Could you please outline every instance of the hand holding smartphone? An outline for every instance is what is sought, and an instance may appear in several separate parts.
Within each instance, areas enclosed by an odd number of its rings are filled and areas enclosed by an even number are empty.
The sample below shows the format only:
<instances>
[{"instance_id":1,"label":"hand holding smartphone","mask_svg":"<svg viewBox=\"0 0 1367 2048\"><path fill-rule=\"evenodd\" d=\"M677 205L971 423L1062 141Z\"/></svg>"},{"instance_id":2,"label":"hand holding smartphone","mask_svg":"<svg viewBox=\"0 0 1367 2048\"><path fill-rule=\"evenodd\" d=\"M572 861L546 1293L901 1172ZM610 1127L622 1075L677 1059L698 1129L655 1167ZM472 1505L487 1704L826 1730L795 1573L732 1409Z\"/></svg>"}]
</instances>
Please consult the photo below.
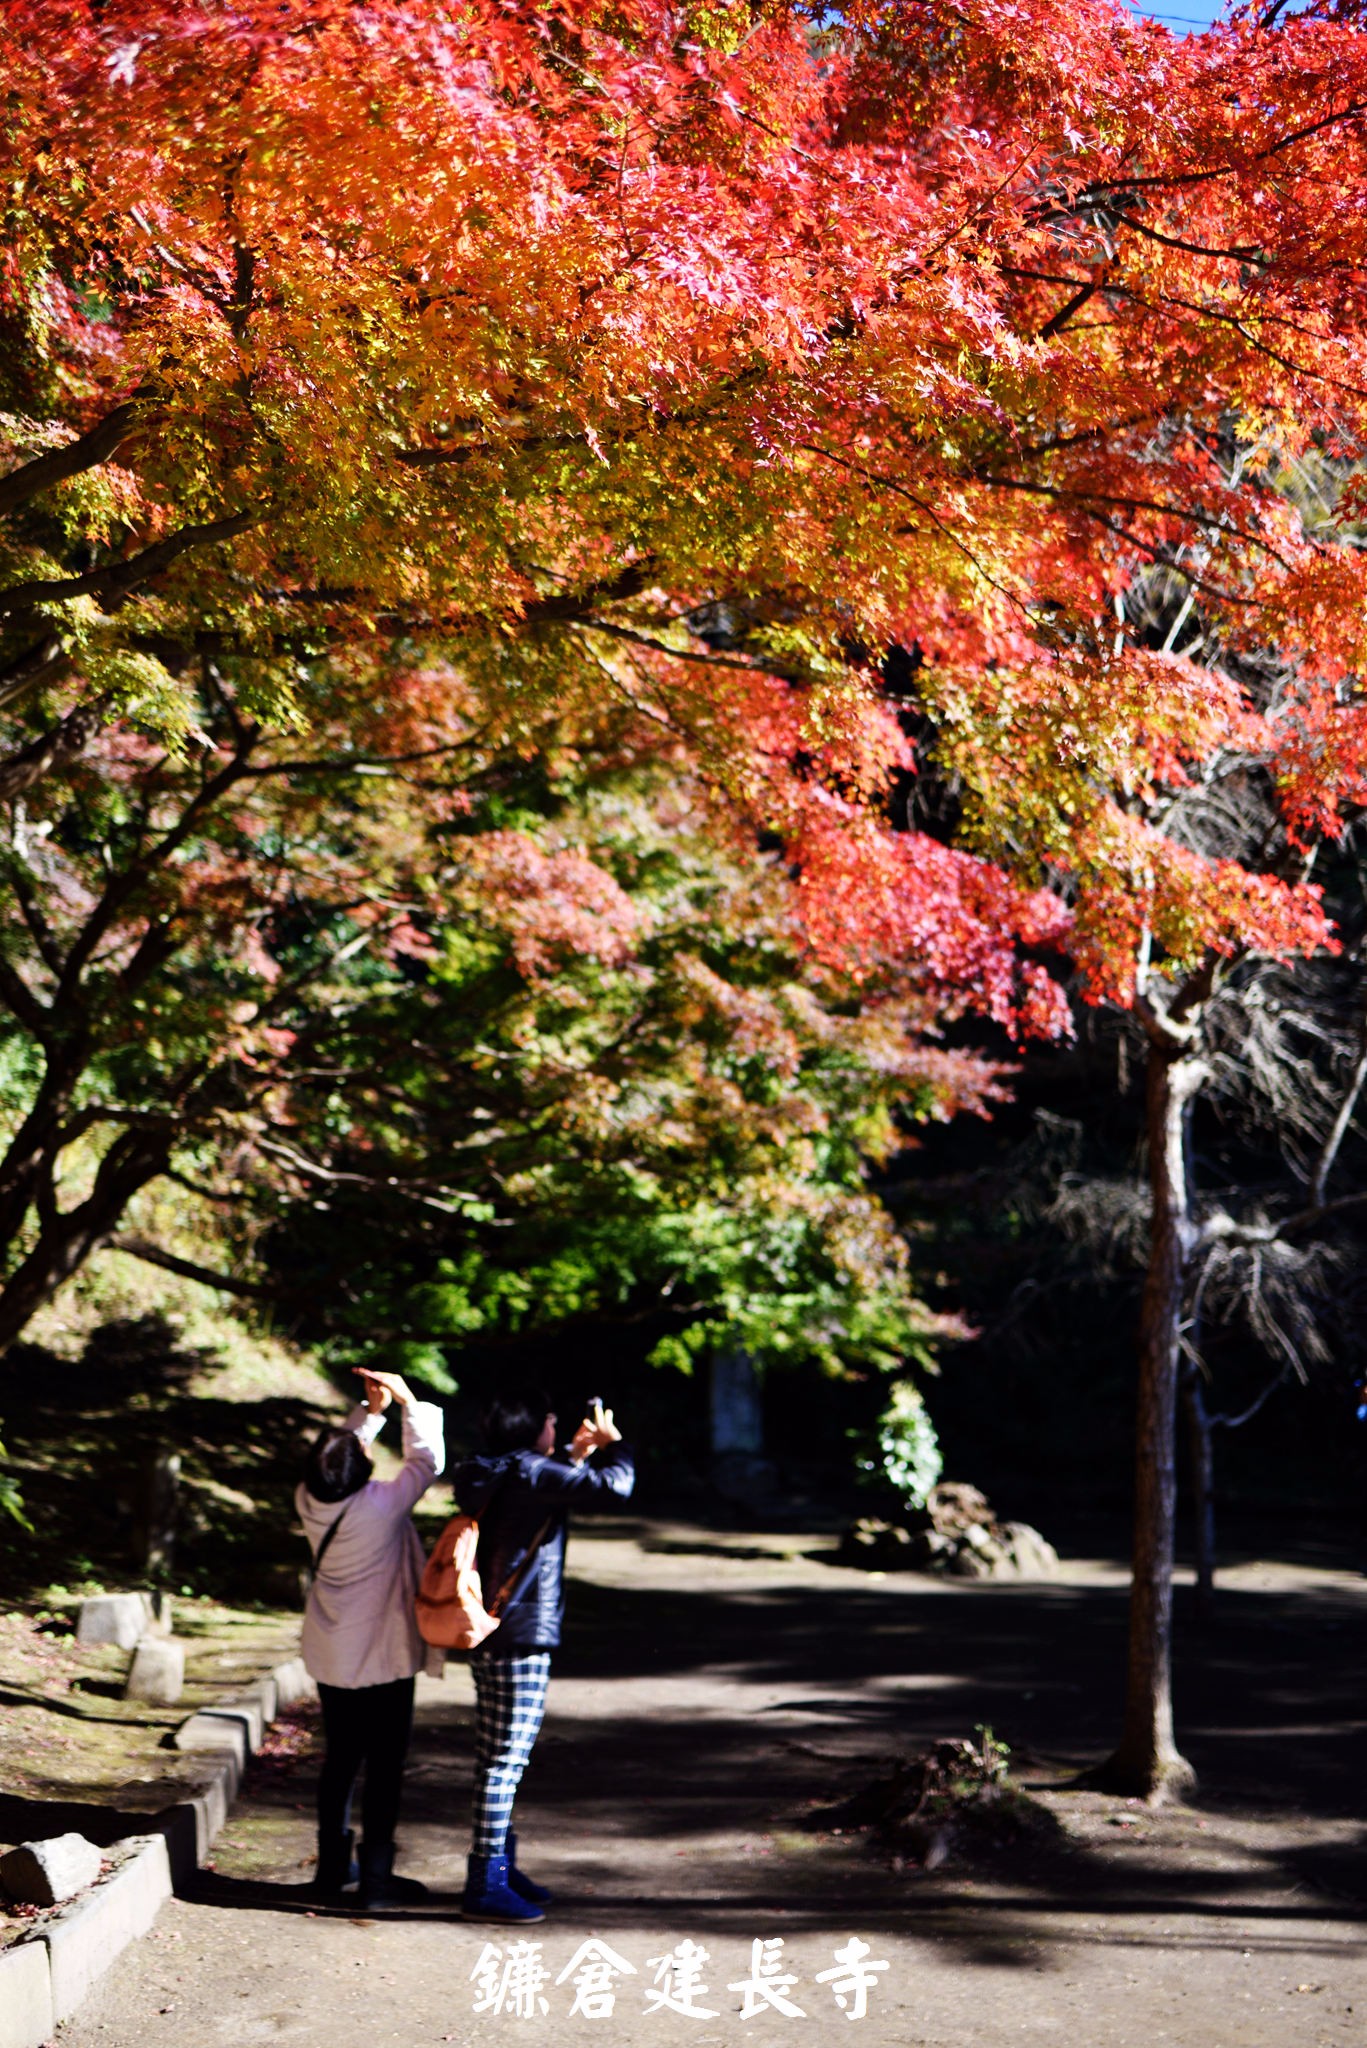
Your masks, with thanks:
<instances>
[{"instance_id":1,"label":"hand holding smartphone","mask_svg":"<svg viewBox=\"0 0 1367 2048\"><path fill-rule=\"evenodd\" d=\"M612 1442L620 1440L620 1432L615 1426L611 1410L605 1408L600 1395L592 1395L586 1405L586 1415L576 1431L571 1447L571 1456L574 1462L582 1463L592 1451Z\"/></svg>"}]
</instances>

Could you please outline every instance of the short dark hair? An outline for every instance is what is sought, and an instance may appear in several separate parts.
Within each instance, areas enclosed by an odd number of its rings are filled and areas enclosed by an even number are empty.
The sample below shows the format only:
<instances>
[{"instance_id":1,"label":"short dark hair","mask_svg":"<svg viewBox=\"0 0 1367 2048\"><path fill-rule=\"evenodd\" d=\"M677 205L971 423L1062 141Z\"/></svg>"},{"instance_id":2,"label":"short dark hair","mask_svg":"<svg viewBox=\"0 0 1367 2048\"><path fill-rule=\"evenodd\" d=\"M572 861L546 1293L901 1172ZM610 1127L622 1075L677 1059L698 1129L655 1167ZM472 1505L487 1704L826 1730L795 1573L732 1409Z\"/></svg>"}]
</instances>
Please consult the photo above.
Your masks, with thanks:
<instances>
[{"instance_id":1,"label":"short dark hair","mask_svg":"<svg viewBox=\"0 0 1367 2048\"><path fill-rule=\"evenodd\" d=\"M493 1399L484 1412L482 1426L487 1448L493 1454L535 1447L549 1415L554 1411L545 1390L538 1387L521 1387Z\"/></svg>"},{"instance_id":2,"label":"short dark hair","mask_svg":"<svg viewBox=\"0 0 1367 2048\"><path fill-rule=\"evenodd\" d=\"M354 1430L340 1427L324 1427L310 1447L305 1461L304 1486L317 1501L335 1504L358 1491L369 1481L373 1471L372 1460Z\"/></svg>"}]
</instances>

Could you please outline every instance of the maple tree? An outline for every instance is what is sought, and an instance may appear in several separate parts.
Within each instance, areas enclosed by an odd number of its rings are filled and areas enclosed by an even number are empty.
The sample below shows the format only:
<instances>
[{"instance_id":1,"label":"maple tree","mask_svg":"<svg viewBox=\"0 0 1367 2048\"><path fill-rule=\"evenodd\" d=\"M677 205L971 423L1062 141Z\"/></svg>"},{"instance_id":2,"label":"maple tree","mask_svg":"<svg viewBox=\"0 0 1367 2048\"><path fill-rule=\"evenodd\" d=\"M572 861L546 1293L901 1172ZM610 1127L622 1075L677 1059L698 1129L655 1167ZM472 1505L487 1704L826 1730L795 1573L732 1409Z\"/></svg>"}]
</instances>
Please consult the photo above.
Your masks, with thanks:
<instances>
[{"instance_id":1,"label":"maple tree","mask_svg":"<svg viewBox=\"0 0 1367 2048\"><path fill-rule=\"evenodd\" d=\"M799 7L266 5L8 4L0 12L7 78L4 397L11 468L0 481L0 697L19 722L0 772L11 800L79 757L111 720L193 746L218 666L237 663L240 715L279 725L327 718L321 678L430 656L508 730L547 707L619 706L660 733L788 851L811 946L863 976L907 958L946 1005L972 1003L1016 1031L1061 1029L1066 1008L1036 951L1066 948L1089 1000L1140 1006L1151 1028L1155 1291L1145 1319L1131 1705L1118 1768L1142 1790L1178 1774L1165 1665L1172 1539L1173 1320L1187 1226L1177 1150L1191 1036L1222 961L1311 952L1331 936L1313 888L1263 855L1209 854L1172 827L1170 797L1216 756L1266 780L1293 842L1333 833L1363 793L1363 560L1355 528L1363 422L1364 48L1351 11L1250 14L1184 43L1100 0ZM888 828L887 793L915 770L914 737L958 780L962 841ZM1161 636L1127 616L1127 590L1153 571L1175 591ZM1273 703L1239 662L1274 645L1287 671ZM1286 489L1289 464L1325 461L1318 506ZM879 682L888 645L913 651L900 704Z\"/></svg>"},{"instance_id":2,"label":"maple tree","mask_svg":"<svg viewBox=\"0 0 1367 2048\"><path fill-rule=\"evenodd\" d=\"M401 1369L442 1384L471 1338L497 1343L579 1318L649 1325L652 1362L683 1368L739 1344L753 1360L810 1363L835 1376L897 1374L956 1324L929 1314L913 1294L906 1246L867 1184L868 1169L902 1144L908 1123L990 1105L1003 1085L995 1064L944 1049L914 983L868 993L860 1003L804 954L791 881L779 862L727 841L698 786L634 769L552 796L524 778L516 826L476 827L492 808L507 812L516 784L476 807L470 829L449 840L426 966L321 1025L290 1101L290 1148L311 1201L277 1178L247 1218L259 1265L309 1304L322 1302L341 1358L384 1337ZM373 1189L434 1160L480 1212L376 1205Z\"/></svg>"},{"instance_id":3,"label":"maple tree","mask_svg":"<svg viewBox=\"0 0 1367 2048\"><path fill-rule=\"evenodd\" d=\"M0 927L0 1083L10 1138L0 1165L0 1329L8 1342L93 1250L107 1242L249 1296L265 1296L337 1337L386 1324L406 1371L442 1381L442 1344L466 1332L657 1303L675 1363L724 1338L840 1371L894 1369L938 1327L914 1296L905 1246L865 1184L865 1167L902 1141L895 1119L985 1108L1001 1091L998 1066L938 1042L944 997L930 973L889 974L857 1000L804 950L793 878L672 762L651 759L651 725L614 719L598 734L554 722L535 756L499 744L452 677L368 671L350 700L338 678L304 745L245 720L225 673L198 709L210 747L182 760L136 735L109 736L32 790L0 855L7 890ZM264 1279L210 1266L140 1230L137 1196L164 1176L190 1190Z\"/></svg>"}]
</instances>

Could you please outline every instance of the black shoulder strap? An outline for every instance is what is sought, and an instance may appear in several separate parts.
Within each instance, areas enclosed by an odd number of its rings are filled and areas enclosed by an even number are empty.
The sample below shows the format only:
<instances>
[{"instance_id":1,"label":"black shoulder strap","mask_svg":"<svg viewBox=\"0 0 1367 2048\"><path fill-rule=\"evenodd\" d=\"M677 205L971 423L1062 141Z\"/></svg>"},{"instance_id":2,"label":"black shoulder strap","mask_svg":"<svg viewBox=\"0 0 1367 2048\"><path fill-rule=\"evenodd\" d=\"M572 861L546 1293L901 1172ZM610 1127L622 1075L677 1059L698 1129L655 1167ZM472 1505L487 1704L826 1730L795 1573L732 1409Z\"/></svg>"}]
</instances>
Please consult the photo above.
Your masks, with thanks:
<instances>
[{"instance_id":1,"label":"black shoulder strap","mask_svg":"<svg viewBox=\"0 0 1367 2048\"><path fill-rule=\"evenodd\" d=\"M536 1534L523 1558L496 1593L487 1610L493 1616L500 1617L506 1607L519 1598L529 1580L540 1548L552 1526L553 1517L548 1517Z\"/></svg>"},{"instance_id":2,"label":"black shoulder strap","mask_svg":"<svg viewBox=\"0 0 1367 2048\"><path fill-rule=\"evenodd\" d=\"M313 1572L315 1576L319 1573L324 1557L352 1503L349 1501L326 1531L312 1559Z\"/></svg>"}]
</instances>

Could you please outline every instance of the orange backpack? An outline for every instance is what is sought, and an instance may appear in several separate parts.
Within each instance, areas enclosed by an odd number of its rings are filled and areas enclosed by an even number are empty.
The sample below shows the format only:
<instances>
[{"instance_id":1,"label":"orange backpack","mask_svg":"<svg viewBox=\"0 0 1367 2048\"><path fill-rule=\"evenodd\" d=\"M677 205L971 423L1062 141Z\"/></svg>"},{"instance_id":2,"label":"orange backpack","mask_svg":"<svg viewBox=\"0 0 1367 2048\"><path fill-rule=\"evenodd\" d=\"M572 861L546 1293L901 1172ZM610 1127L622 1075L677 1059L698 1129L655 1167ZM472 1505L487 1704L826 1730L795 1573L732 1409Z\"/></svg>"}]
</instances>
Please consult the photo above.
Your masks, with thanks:
<instances>
[{"instance_id":1,"label":"orange backpack","mask_svg":"<svg viewBox=\"0 0 1367 2048\"><path fill-rule=\"evenodd\" d=\"M458 1514L444 1527L425 1566L416 1601L417 1624L422 1637L428 1644L450 1650L473 1650L499 1626L502 1611L528 1571L551 1524L547 1519L520 1564L486 1609L477 1562L479 1523L474 1516Z\"/></svg>"},{"instance_id":2,"label":"orange backpack","mask_svg":"<svg viewBox=\"0 0 1367 2048\"><path fill-rule=\"evenodd\" d=\"M486 1611L476 1559L479 1525L474 1516L456 1515L444 1528L425 1566L416 1601L418 1629L426 1642L443 1649L472 1650L499 1626L498 1617Z\"/></svg>"}]
</instances>

